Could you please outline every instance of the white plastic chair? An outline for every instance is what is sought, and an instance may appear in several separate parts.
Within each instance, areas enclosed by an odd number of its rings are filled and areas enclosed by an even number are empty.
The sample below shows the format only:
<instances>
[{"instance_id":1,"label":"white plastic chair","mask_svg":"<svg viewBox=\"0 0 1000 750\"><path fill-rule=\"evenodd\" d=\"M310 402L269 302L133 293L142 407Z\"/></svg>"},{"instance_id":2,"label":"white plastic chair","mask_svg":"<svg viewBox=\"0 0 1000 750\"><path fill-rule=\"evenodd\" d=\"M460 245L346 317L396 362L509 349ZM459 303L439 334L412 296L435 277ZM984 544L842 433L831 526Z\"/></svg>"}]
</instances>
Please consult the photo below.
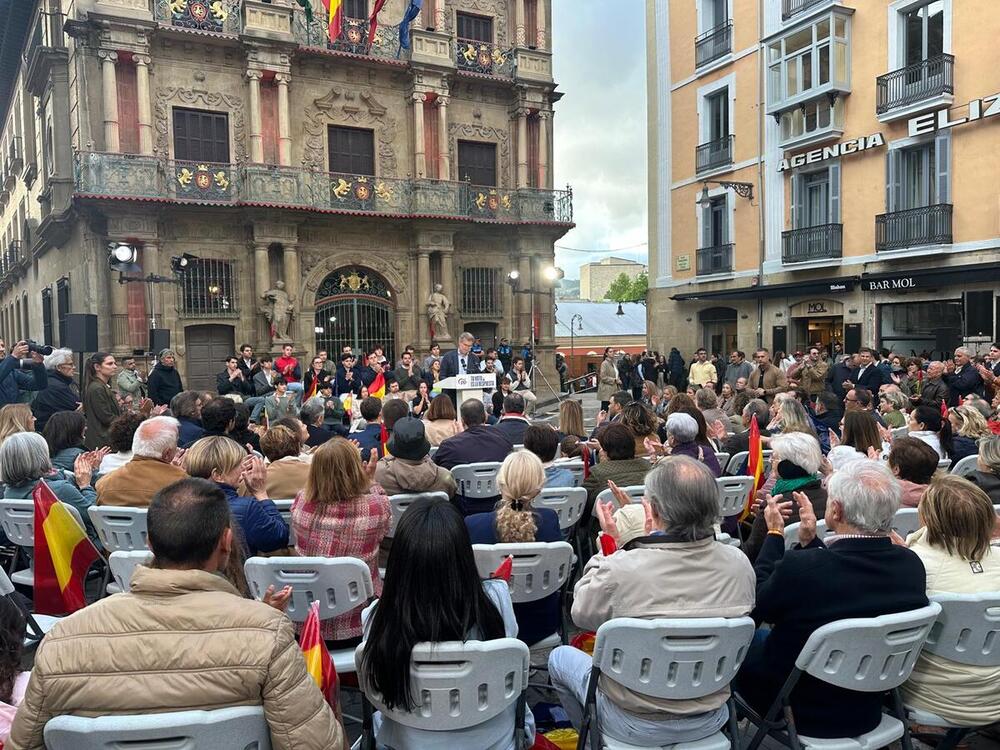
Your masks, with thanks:
<instances>
[{"instance_id":1,"label":"white plastic chair","mask_svg":"<svg viewBox=\"0 0 1000 750\"><path fill-rule=\"evenodd\" d=\"M548 508L556 512L559 519L559 525L564 534L569 534L583 515L586 506L587 492L584 487L572 487L568 488L555 487L551 488L543 488L531 503L536 509Z\"/></svg>"},{"instance_id":2,"label":"white plastic chair","mask_svg":"<svg viewBox=\"0 0 1000 750\"><path fill-rule=\"evenodd\" d=\"M798 529L801 523L795 522L785 526L784 532L785 544L786 549L791 549L798 541ZM816 526L816 537L822 541L827 537L834 533L828 530L826 524L825 519L818 519Z\"/></svg>"},{"instance_id":3,"label":"white plastic chair","mask_svg":"<svg viewBox=\"0 0 1000 750\"><path fill-rule=\"evenodd\" d=\"M285 522L291 527L291 508L295 498L283 498L281 499L272 499L272 501L278 509L280 514Z\"/></svg>"},{"instance_id":4,"label":"white plastic chair","mask_svg":"<svg viewBox=\"0 0 1000 750\"><path fill-rule=\"evenodd\" d=\"M724 471L728 466L730 458L730 454L728 452L724 452L716 451L715 453L717 461L719 465Z\"/></svg>"},{"instance_id":5,"label":"white plastic chair","mask_svg":"<svg viewBox=\"0 0 1000 750\"><path fill-rule=\"evenodd\" d=\"M724 476L715 479L719 489L719 518L724 519L742 514L754 485L754 478L747 476ZM720 531L716 535L717 541L734 546L740 547L742 543L741 533L737 524L738 538L732 538L729 534Z\"/></svg>"},{"instance_id":6,"label":"white plastic chair","mask_svg":"<svg viewBox=\"0 0 1000 750\"><path fill-rule=\"evenodd\" d=\"M704 697L725 689L736 675L745 657L755 629L753 620L748 617L732 618L652 619L618 618L607 621L597 631L579 747L584 747L589 734L591 750L658 750L647 745L638 746L604 734L601 729L599 713L596 709L598 681L601 676L637 693L665 700L687 700ZM721 731L696 743L698 750L729 750L731 741L739 747L735 711L730 703L729 739Z\"/></svg>"},{"instance_id":7,"label":"white plastic chair","mask_svg":"<svg viewBox=\"0 0 1000 750\"><path fill-rule=\"evenodd\" d=\"M729 475L735 475L741 468L748 459L749 455L749 451L741 451L732 455L729 460L728 464L725 468L725 473Z\"/></svg>"},{"instance_id":8,"label":"white plastic chair","mask_svg":"<svg viewBox=\"0 0 1000 750\"><path fill-rule=\"evenodd\" d=\"M30 499L0 499L0 526L10 541L18 547L19 551L21 547L34 548L34 501ZM15 554L11 564L11 571L10 578L14 584L33 586L34 578L33 559L29 559L29 568L13 572L13 568L16 564L19 554ZM67 504L63 505L80 526L81 530L85 529L82 517L76 508Z\"/></svg>"},{"instance_id":9,"label":"white plastic chair","mask_svg":"<svg viewBox=\"0 0 1000 750\"><path fill-rule=\"evenodd\" d=\"M364 695L364 734L361 747L375 747L371 711L373 705L383 716L405 726L429 732L447 732L470 728L496 718L512 705L516 705L515 720L510 728L514 748L519 750L528 744L524 735L525 699L529 668L529 648L522 642L511 637L486 641L446 642L416 644L411 653L411 689L416 708L411 712L387 708L376 691L367 683L365 671L358 669L359 682ZM355 650L356 665L361 665L364 643Z\"/></svg>"},{"instance_id":10,"label":"white plastic chair","mask_svg":"<svg viewBox=\"0 0 1000 750\"><path fill-rule=\"evenodd\" d=\"M961 459L950 469L950 473L962 477L967 477L978 469L978 454L965 457Z\"/></svg>"},{"instance_id":11,"label":"white plastic chair","mask_svg":"<svg viewBox=\"0 0 1000 750\"><path fill-rule=\"evenodd\" d=\"M92 506L88 508L88 513L103 547L109 552L139 550L147 550L147 507ZM120 593L121 589L116 582L110 582L111 572L110 566L106 566L102 583L102 591L106 594Z\"/></svg>"},{"instance_id":12,"label":"white plastic chair","mask_svg":"<svg viewBox=\"0 0 1000 750\"><path fill-rule=\"evenodd\" d=\"M891 441L893 441L900 437L904 437L908 436L909 430L907 426L903 426L898 428L893 428L891 431Z\"/></svg>"},{"instance_id":13,"label":"white plastic chair","mask_svg":"<svg viewBox=\"0 0 1000 750\"><path fill-rule=\"evenodd\" d=\"M458 493L468 500L479 500L493 498L500 495L496 482L496 477L501 465L499 462L482 462L455 466L451 472L458 486Z\"/></svg>"},{"instance_id":14,"label":"white plastic chair","mask_svg":"<svg viewBox=\"0 0 1000 750\"><path fill-rule=\"evenodd\" d=\"M907 727L901 719L904 715L898 688L909 676L942 606L932 601L927 607L871 618L856 618L833 621L814 630L798 655L795 666L766 714L759 717L737 697L740 707L757 730L746 750L754 750L774 731L787 732L792 745L827 750L847 747L869 750L885 747L900 739L907 750L911 747ZM875 730L853 738L814 738L798 734L792 715L789 698L802 673L840 688L862 692L892 692L897 718L884 713Z\"/></svg>"},{"instance_id":15,"label":"white plastic chair","mask_svg":"<svg viewBox=\"0 0 1000 750\"><path fill-rule=\"evenodd\" d=\"M620 488L627 494L633 503L640 503L644 495L645 489L644 485L633 485ZM609 501L613 502L616 510L620 507L610 488L600 492L597 496L592 513L596 518L596 508L599 503L603 503Z\"/></svg>"},{"instance_id":16,"label":"white plastic chair","mask_svg":"<svg viewBox=\"0 0 1000 750\"><path fill-rule=\"evenodd\" d=\"M577 460L561 462L557 465L561 468L567 469L573 474L574 480L574 486L578 487L582 486L584 479L584 464L582 460Z\"/></svg>"},{"instance_id":17,"label":"white plastic chair","mask_svg":"<svg viewBox=\"0 0 1000 750\"><path fill-rule=\"evenodd\" d=\"M148 565L152 560L153 556L150 550L136 550L126 551L120 550L111 553L109 560L109 567L115 583L120 591L126 592L130 590L130 582L135 569L141 565Z\"/></svg>"},{"instance_id":18,"label":"white plastic chair","mask_svg":"<svg viewBox=\"0 0 1000 750\"><path fill-rule=\"evenodd\" d=\"M391 523L389 531L386 535L387 539L393 537L397 526L403 514L409 506L423 498L448 501L449 497L447 493L442 491L435 492L400 494L393 495L389 497L391 508Z\"/></svg>"},{"instance_id":19,"label":"white plastic chair","mask_svg":"<svg viewBox=\"0 0 1000 750\"><path fill-rule=\"evenodd\" d=\"M428 456L433 457L439 449L439 446L431 446L429 450Z\"/></svg>"},{"instance_id":20,"label":"white plastic chair","mask_svg":"<svg viewBox=\"0 0 1000 750\"><path fill-rule=\"evenodd\" d=\"M149 714L138 714L89 718L65 714L49 720L44 727L44 740L47 750L116 750L126 746L131 750L160 750L168 746L177 750L195 750L201 748L227 748L231 750L271 750L270 732L262 706L239 706L206 711L198 710Z\"/></svg>"},{"instance_id":21,"label":"white plastic chair","mask_svg":"<svg viewBox=\"0 0 1000 750\"><path fill-rule=\"evenodd\" d=\"M901 537L905 540L907 536L921 527L918 515L918 508L900 508L894 515L891 528Z\"/></svg>"},{"instance_id":22,"label":"white plastic chair","mask_svg":"<svg viewBox=\"0 0 1000 750\"><path fill-rule=\"evenodd\" d=\"M951 464L951 460L947 458L939 459L938 466L938 470L948 471Z\"/></svg>"},{"instance_id":23,"label":"white plastic chair","mask_svg":"<svg viewBox=\"0 0 1000 750\"><path fill-rule=\"evenodd\" d=\"M285 612L293 622L302 623L307 619L310 605L315 599L320 602L319 616L321 621L331 619L363 606L374 596L374 589L370 571L367 565L359 559L347 557L251 557L244 563L245 573L252 594L258 601L262 599L269 585L273 585L276 592L288 584L293 590ZM331 651L331 657L338 672L354 670L353 648Z\"/></svg>"},{"instance_id":24,"label":"white plastic chair","mask_svg":"<svg viewBox=\"0 0 1000 750\"><path fill-rule=\"evenodd\" d=\"M23 645L30 648L36 646L55 624L63 618L55 616L30 613L27 616L27 627ZM14 586L6 572L0 568L0 596L7 597L15 592ZM19 606L16 602L12 600L13 606Z\"/></svg>"},{"instance_id":25,"label":"white plastic chair","mask_svg":"<svg viewBox=\"0 0 1000 750\"><path fill-rule=\"evenodd\" d=\"M522 444L514 444L513 447L513 452L516 452L524 450L524 445Z\"/></svg>"}]
</instances>

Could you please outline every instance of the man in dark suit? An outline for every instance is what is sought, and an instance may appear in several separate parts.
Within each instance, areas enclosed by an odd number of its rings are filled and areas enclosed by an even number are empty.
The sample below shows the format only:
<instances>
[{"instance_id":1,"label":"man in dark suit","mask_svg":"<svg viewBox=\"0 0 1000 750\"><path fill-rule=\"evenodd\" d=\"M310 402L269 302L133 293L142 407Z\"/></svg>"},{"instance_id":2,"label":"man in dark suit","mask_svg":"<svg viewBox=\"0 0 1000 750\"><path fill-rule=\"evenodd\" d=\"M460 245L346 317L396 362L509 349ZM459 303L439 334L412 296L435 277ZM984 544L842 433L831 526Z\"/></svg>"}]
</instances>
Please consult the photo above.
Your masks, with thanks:
<instances>
[{"instance_id":1,"label":"man in dark suit","mask_svg":"<svg viewBox=\"0 0 1000 750\"><path fill-rule=\"evenodd\" d=\"M965 347L960 347L955 350L953 362L946 362L945 366L946 370L943 379L948 385L950 396L948 403L949 407L955 407L961 405L965 397L972 394L982 397L985 391L982 377L971 360L972 352Z\"/></svg>"},{"instance_id":2,"label":"man in dark suit","mask_svg":"<svg viewBox=\"0 0 1000 750\"><path fill-rule=\"evenodd\" d=\"M835 394L840 404L843 404L848 389L844 389L844 381L850 381L855 367L857 355L848 355L842 360L834 364L829 370L826 379L827 389Z\"/></svg>"},{"instance_id":3,"label":"man in dark suit","mask_svg":"<svg viewBox=\"0 0 1000 750\"><path fill-rule=\"evenodd\" d=\"M784 549L782 506L769 497L765 510L768 534L756 560L757 596L753 616L757 623L771 623L771 630L759 630L736 681L736 690L760 715L767 711L791 671L804 643L818 627L843 618L865 618L917 609L927 605L925 569L919 557L905 546L893 544L888 534L902 494L898 483L886 465L865 459L849 463L831 476L824 520L837 537L824 542L816 538L816 518L808 498L800 492L793 493L800 515L799 544L789 552ZM883 694L848 691L803 674L789 697L798 733L818 738L855 737L876 728L882 717Z\"/></svg>"},{"instance_id":4,"label":"man in dark suit","mask_svg":"<svg viewBox=\"0 0 1000 750\"><path fill-rule=\"evenodd\" d=\"M350 353L344 353L341 357L341 365L336 376L334 392L337 396L348 393L353 393L355 396L360 395L361 388L363 384L361 378L354 367L355 363L355 357Z\"/></svg>"},{"instance_id":5,"label":"man in dark suit","mask_svg":"<svg viewBox=\"0 0 1000 750\"><path fill-rule=\"evenodd\" d=\"M382 401L372 396L361 401L360 413L366 424L362 430L349 434L348 438L357 442L360 448L363 460L367 462L373 448L377 450L380 459L384 452L381 437L383 426L381 419Z\"/></svg>"},{"instance_id":6,"label":"man in dark suit","mask_svg":"<svg viewBox=\"0 0 1000 750\"><path fill-rule=\"evenodd\" d=\"M524 434L531 423L524 416L525 403L523 397L518 392L511 392L503 398L503 413L501 419L492 427L506 436L513 445L521 445L524 441Z\"/></svg>"},{"instance_id":7,"label":"man in dark suit","mask_svg":"<svg viewBox=\"0 0 1000 750\"><path fill-rule=\"evenodd\" d=\"M471 333L464 332L459 335L457 349L448 352L441 358L441 365L440 378L444 379L460 375L482 372L479 358L470 353L475 339ZM443 392L450 396L453 402L457 403L457 395L455 389L445 389Z\"/></svg>"},{"instance_id":8,"label":"man in dark suit","mask_svg":"<svg viewBox=\"0 0 1000 750\"><path fill-rule=\"evenodd\" d=\"M513 451L513 445L503 433L486 424L486 412L483 403L476 399L468 399L460 406L460 415L464 431L443 441L432 459L436 464L450 470L459 465L483 462L501 462ZM460 494L455 496L460 508L466 515L493 510L497 497L470 501Z\"/></svg>"},{"instance_id":9,"label":"man in dark suit","mask_svg":"<svg viewBox=\"0 0 1000 750\"><path fill-rule=\"evenodd\" d=\"M846 392L853 387L860 387L864 388L873 394L878 394L881 386L889 381L878 366L877 354L871 348L862 348L858 354L859 365L842 385Z\"/></svg>"}]
</instances>

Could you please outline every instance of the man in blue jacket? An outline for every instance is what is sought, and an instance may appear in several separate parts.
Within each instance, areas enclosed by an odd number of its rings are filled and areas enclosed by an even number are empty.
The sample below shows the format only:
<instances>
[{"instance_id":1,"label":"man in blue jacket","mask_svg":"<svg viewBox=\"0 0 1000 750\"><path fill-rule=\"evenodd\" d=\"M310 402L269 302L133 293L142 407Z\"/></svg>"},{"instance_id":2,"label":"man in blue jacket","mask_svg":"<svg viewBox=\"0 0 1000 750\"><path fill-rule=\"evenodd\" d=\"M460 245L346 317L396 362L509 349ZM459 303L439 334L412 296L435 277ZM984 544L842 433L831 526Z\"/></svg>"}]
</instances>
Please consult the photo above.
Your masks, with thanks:
<instances>
[{"instance_id":1,"label":"man in blue jacket","mask_svg":"<svg viewBox=\"0 0 1000 750\"><path fill-rule=\"evenodd\" d=\"M32 364L28 371L21 370L21 360L28 355L28 344L24 341L19 341L8 354L6 350L5 342L0 338L0 406L21 402L20 395L22 391L38 391L47 388L48 381L42 358L38 353L31 353Z\"/></svg>"}]
</instances>

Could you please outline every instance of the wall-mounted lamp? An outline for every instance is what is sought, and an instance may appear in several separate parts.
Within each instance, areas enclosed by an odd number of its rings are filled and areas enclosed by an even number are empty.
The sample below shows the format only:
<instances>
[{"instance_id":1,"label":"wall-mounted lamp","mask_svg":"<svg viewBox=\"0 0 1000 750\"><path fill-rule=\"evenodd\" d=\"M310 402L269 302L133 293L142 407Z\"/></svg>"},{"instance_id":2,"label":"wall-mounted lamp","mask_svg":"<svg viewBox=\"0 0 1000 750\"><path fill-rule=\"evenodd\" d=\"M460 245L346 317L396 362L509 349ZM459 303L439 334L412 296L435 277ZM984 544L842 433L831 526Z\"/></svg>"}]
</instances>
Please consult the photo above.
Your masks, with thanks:
<instances>
[{"instance_id":1,"label":"wall-mounted lamp","mask_svg":"<svg viewBox=\"0 0 1000 750\"><path fill-rule=\"evenodd\" d=\"M753 183L746 182L726 181L711 181L703 181L703 188L699 199L698 204L704 207L710 205L712 200L709 194L708 184L715 184L727 189L732 189L736 194L753 202Z\"/></svg>"}]
</instances>

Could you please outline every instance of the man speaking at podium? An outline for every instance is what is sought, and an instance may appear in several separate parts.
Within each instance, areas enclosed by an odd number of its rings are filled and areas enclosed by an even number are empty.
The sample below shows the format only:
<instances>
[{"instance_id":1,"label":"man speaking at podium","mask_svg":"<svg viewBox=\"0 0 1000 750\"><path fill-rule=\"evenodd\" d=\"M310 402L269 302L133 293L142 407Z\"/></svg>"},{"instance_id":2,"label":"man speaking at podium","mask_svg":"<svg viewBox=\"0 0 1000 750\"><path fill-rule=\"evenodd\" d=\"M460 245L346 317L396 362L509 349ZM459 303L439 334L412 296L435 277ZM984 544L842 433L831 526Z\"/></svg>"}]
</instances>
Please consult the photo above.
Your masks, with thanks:
<instances>
[{"instance_id":1,"label":"man speaking at podium","mask_svg":"<svg viewBox=\"0 0 1000 750\"><path fill-rule=\"evenodd\" d=\"M458 338L458 348L449 352L442 357L440 377L444 379L456 376L477 373L481 373L481 365L479 359L470 352L474 341L474 336L468 332L462 332ZM447 388L444 392L457 404L456 391Z\"/></svg>"}]
</instances>

